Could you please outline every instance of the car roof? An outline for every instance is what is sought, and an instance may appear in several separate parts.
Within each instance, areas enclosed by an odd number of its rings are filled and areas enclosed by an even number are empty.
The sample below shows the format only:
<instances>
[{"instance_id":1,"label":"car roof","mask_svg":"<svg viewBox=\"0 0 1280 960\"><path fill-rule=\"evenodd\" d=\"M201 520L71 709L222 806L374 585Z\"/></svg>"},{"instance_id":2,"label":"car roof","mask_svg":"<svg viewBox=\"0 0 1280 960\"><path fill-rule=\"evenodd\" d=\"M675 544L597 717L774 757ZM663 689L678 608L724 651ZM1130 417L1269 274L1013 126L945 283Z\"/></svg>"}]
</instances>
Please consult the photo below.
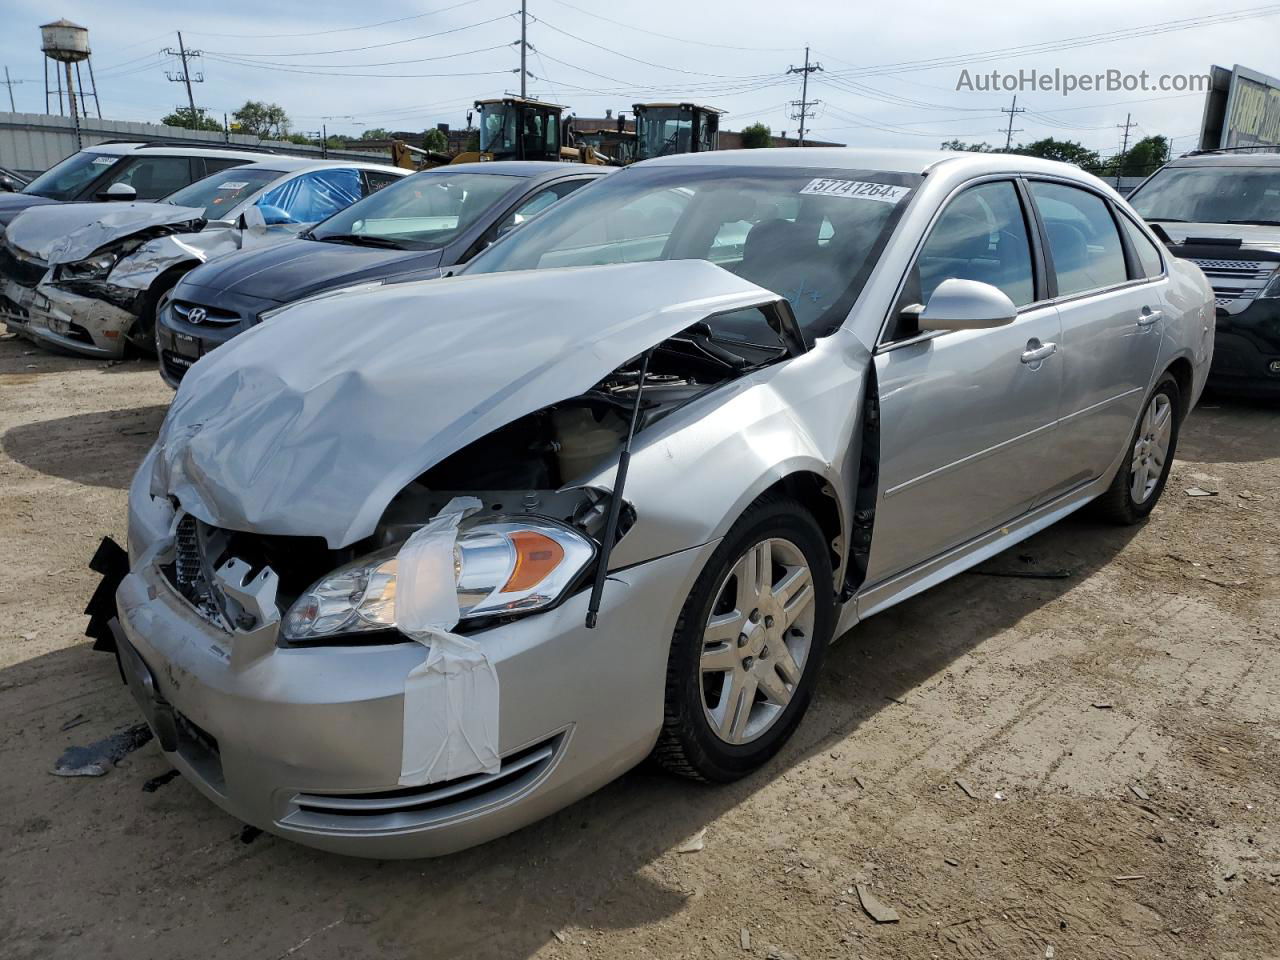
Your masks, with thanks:
<instances>
[{"instance_id":1,"label":"car roof","mask_svg":"<svg viewBox=\"0 0 1280 960\"><path fill-rule=\"evenodd\" d=\"M1166 166L1175 167L1280 167L1280 152L1256 152L1216 151L1180 157L1169 162Z\"/></svg>"},{"instance_id":2,"label":"car roof","mask_svg":"<svg viewBox=\"0 0 1280 960\"><path fill-rule=\"evenodd\" d=\"M268 157L259 157L255 162L246 164L237 169L257 169L272 170L287 173L325 169L346 168L372 169L404 175L408 175L410 171L387 164L380 164L364 161L333 159L312 159L286 155L277 155Z\"/></svg>"},{"instance_id":3,"label":"car roof","mask_svg":"<svg viewBox=\"0 0 1280 960\"><path fill-rule=\"evenodd\" d=\"M105 142L86 146L84 152L121 156L136 153L145 149L148 154L163 155L223 157L255 159L273 155L260 150L238 150L233 147L226 148L216 145L205 147L193 144L189 146L172 144L154 145L147 142Z\"/></svg>"},{"instance_id":4,"label":"car roof","mask_svg":"<svg viewBox=\"0 0 1280 960\"><path fill-rule=\"evenodd\" d=\"M537 177L541 174L558 173L604 172L612 168L595 164L583 164L563 163L557 160L489 160L484 163L466 164L447 164L422 171L422 173L490 173L502 175L506 177Z\"/></svg>"},{"instance_id":5,"label":"car roof","mask_svg":"<svg viewBox=\"0 0 1280 960\"><path fill-rule=\"evenodd\" d=\"M634 167L665 166L719 166L817 168L855 171L908 173L924 175L943 166L951 173L979 175L993 173L1039 173L1096 183L1098 179L1075 165L1031 156L993 152L825 147L802 148L797 147L700 152L655 158L637 163Z\"/></svg>"}]
</instances>

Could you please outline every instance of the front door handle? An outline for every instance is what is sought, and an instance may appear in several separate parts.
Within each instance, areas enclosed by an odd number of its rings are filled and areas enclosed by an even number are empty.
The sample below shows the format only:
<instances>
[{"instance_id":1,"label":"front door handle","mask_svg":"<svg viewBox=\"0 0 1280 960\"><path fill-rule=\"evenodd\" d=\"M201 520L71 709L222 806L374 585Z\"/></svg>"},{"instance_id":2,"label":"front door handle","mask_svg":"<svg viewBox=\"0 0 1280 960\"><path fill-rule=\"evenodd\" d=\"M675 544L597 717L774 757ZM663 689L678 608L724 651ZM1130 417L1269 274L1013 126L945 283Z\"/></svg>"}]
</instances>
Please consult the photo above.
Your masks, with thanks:
<instances>
[{"instance_id":1,"label":"front door handle","mask_svg":"<svg viewBox=\"0 0 1280 960\"><path fill-rule=\"evenodd\" d=\"M1033 339L1028 342L1026 351L1021 354L1021 362L1025 364L1038 364L1053 355L1057 349L1057 344L1053 342L1042 343L1037 339Z\"/></svg>"},{"instance_id":2,"label":"front door handle","mask_svg":"<svg viewBox=\"0 0 1280 960\"><path fill-rule=\"evenodd\" d=\"M1139 327L1147 327L1159 321L1162 317L1162 310L1153 310L1144 306L1141 311L1138 318L1137 323Z\"/></svg>"}]
</instances>

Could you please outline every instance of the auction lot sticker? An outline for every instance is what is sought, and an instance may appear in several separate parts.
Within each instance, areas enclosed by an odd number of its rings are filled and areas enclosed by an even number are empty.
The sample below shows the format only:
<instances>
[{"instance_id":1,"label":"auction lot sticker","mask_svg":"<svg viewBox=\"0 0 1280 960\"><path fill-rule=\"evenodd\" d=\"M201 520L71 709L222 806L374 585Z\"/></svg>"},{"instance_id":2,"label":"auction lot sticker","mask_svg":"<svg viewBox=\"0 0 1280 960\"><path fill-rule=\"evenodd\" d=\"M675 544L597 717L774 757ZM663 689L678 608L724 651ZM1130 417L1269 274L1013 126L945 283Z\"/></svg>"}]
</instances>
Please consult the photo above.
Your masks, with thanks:
<instances>
[{"instance_id":1,"label":"auction lot sticker","mask_svg":"<svg viewBox=\"0 0 1280 960\"><path fill-rule=\"evenodd\" d=\"M896 204L911 191L909 187L859 181L825 178L814 178L799 193L805 195L842 197L866 199Z\"/></svg>"}]
</instances>

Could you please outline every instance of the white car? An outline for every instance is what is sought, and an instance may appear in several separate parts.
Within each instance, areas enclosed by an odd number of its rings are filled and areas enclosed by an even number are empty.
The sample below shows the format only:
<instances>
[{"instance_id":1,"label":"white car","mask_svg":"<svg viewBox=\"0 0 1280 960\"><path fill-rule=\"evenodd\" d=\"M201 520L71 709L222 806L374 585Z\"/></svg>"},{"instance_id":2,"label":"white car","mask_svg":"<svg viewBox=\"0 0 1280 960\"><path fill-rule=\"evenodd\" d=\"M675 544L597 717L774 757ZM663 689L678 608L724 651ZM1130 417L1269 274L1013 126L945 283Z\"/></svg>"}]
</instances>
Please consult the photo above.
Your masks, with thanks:
<instances>
[{"instance_id":1,"label":"white car","mask_svg":"<svg viewBox=\"0 0 1280 960\"><path fill-rule=\"evenodd\" d=\"M322 161L280 156L216 173L152 203L101 202L35 206L20 213L6 228L0 258L0 316L10 328L34 341L93 357L122 357L129 341L149 352L154 349L154 323L158 303L188 270L217 256L250 246L262 246L286 239L411 172L394 166L348 161Z\"/></svg>"}]
</instances>

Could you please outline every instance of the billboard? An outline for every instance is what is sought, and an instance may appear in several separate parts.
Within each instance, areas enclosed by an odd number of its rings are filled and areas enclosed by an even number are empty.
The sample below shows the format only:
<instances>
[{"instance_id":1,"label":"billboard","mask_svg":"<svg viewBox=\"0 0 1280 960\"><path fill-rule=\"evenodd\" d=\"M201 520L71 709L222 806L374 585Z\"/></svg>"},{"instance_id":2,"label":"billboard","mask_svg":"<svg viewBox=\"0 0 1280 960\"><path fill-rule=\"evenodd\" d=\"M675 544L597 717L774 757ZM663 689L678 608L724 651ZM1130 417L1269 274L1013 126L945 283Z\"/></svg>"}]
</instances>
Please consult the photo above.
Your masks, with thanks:
<instances>
[{"instance_id":1,"label":"billboard","mask_svg":"<svg viewBox=\"0 0 1280 960\"><path fill-rule=\"evenodd\" d=\"M1236 64L1231 70L1218 66L1211 67L1212 85L1206 96L1199 148L1205 150L1229 148L1239 150L1254 146L1280 146L1280 80Z\"/></svg>"}]
</instances>

